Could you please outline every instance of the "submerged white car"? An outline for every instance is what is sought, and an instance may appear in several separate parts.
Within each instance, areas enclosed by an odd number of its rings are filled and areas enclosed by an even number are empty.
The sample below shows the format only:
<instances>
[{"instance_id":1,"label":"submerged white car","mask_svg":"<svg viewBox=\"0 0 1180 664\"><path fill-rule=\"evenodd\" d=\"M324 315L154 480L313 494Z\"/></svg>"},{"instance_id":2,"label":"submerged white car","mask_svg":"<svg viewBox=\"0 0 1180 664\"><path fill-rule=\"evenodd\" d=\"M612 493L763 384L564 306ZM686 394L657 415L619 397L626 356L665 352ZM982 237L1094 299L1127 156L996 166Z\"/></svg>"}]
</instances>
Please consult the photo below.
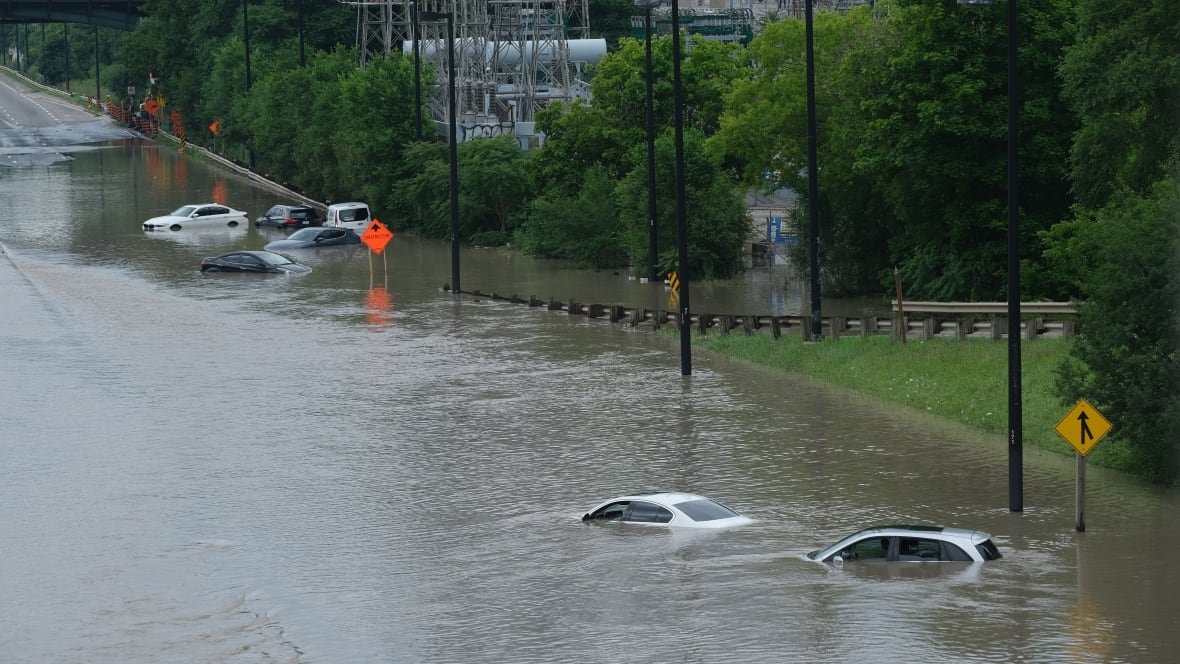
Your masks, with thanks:
<instances>
[{"instance_id":1,"label":"submerged white car","mask_svg":"<svg viewBox=\"0 0 1180 664\"><path fill-rule=\"evenodd\" d=\"M993 542L991 534L965 529L926 525L892 525L875 527L856 532L826 548L808 553L807 558L822 562L868 561L887 562L896 561L907 562L982 562L1001 558L1001 553Z\"/></svg>"},{"instance_id":2,"label":"submerged white car","mask_svg":"<svg viewBox=\"0 0 1180 664\"><path fill-rule=\"evenodd\" d=\"M152 218L144 222L142 226L144 231L163 231L167 230L176 231L192 228L233 228L246 225L248 221L247 213L223 205L211 204L191 204L183 206L166 215Z\"/></svg>"},{"instance_id":3,"label":"submerged white car","mask_svg":"<svg viewBox=\"0 0 1180 664\"><path fill-rule=\"evenodd\" d=\"M601 504L583 515L581 521L604 521L675 527L708 528L724 528L752 523L752 519L741 515L727 507L703 496L688 493L667 492L619 497Z\"/></svg>"}]
</instances>

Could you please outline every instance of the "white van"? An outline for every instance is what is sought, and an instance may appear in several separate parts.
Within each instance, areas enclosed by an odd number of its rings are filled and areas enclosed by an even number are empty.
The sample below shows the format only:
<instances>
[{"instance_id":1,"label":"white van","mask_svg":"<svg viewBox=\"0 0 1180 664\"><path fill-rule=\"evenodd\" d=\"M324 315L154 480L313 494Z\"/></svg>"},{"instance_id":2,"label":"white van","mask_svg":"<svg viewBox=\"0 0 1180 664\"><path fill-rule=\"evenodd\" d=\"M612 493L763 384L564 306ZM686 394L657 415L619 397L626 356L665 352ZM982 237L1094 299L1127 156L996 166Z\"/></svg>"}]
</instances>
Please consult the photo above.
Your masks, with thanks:
<instances>
[{"instance_id":1,"label":"white van","mask_svg":"<svg viewBox=\"0 0 1180 664\"><path fill-rule=\"evenodd\" d=\"M328 226L352 229L359 234L366 230L371 221L370 211L366 203L360 202L349 202L345 203L335 203L328 206L323 226Z\"/></svg>"}]
</instances>

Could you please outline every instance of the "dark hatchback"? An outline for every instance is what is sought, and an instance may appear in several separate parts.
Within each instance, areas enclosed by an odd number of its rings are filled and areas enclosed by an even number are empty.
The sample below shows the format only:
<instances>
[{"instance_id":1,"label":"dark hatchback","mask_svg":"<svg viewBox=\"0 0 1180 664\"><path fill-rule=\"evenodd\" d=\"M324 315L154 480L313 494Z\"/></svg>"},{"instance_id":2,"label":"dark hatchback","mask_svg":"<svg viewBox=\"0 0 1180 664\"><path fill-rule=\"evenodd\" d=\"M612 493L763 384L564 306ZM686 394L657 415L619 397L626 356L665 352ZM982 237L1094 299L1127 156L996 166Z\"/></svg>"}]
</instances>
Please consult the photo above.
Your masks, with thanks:
<instances>
[{"instance_id":1,"label":"dark hatchback","mask_svg":"<svg viewBox=\"0 0 1180 664\"><path fill-rule=\"evenodd\" d=\"M323 222L322 218L314 208L302 205L280 204L272 206L266 213L254 220L255 226L273 226L283 228L290 228L312 226L321 226Z\"/></svg>"},{"instance_id":2,"label":"dark hatchback","mask_svg":"<svg viewBox=\"0 0 1180 664\"><path fill-rule=\"evenodd\" d=\"M282 255L268 251L237 251L214 257L207 257L202 259L200 270L204 272L269 273L286 274L305 274L313 271L310 267L297 263Z\"/></svg>"}]
</instances>

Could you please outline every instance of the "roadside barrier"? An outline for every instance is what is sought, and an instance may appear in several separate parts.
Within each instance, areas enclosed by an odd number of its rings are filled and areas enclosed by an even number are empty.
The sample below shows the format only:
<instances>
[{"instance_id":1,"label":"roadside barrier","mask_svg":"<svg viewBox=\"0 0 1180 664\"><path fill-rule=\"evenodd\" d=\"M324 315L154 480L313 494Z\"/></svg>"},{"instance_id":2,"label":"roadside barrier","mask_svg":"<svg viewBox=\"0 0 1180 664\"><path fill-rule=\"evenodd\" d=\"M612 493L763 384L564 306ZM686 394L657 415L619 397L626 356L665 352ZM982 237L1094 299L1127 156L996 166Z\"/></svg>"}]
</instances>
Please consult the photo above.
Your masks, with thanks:
<instances>
[{"instance_id":1,"label":"roadside barrier","mask_svg":"<svg viewBox=\"0 0 1180 664\"><path fill-rule=\"evenodd\" d=\"M924 340L943 338L960 340L975 339L999 340L1007 337L1007 318L989 313L990 303L981 303L981 311L969 312L958 306L954 306L954 315L943 315L924 311L922 317L912 320L907 315L904 323L896 316L869 315L857 317L828 316L821 319L822 335L829 338L888 335L897 339L903 329L907 339ZM681 325L678 311L609 304L587 304L576 301L543 300L533 295L523 299L516 294L507 295L460 290L459 294L548 310L636 327L647 324L655 330L667 324ZM776 340L785 335L803 334L810 322L810 316L800 315L689 313L690 325L703 336L713 329L723 334L738 332L748 335L768 332ZM1058 307L1057 318L1050 319L1035 315L1021 321L1021 338L1028 341L1040 338L1061 338L1071 336L1075 330L1072 308ZM1035 314L1036 303L1030 303L1030 314ZM442 291L451 292L450 284L443 284ZM906 311L911 311L911 303L906 303ZM913 303L927 305L932 309L934 303Z\"/></svg>"}]
</instances>

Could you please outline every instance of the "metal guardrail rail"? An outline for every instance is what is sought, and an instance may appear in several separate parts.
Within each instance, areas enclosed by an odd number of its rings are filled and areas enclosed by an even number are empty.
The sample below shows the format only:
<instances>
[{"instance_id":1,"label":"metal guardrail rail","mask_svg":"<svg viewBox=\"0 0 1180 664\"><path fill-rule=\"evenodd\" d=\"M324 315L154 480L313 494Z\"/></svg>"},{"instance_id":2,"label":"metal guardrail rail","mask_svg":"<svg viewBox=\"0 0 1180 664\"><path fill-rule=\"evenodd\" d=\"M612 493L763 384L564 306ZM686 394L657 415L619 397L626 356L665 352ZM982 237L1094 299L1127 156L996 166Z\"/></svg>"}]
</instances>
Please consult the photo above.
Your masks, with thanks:
<instances>
[{"instance_id":1,"label":"metal guardrail rail","mask_svg":"<svg viewBox=\"0 0 1180 664\"><path fill-rule=\"evenodd\" d=\"M1007 313L1009 305L1005 302L944 302L922 301L902 301L900 309L896 299L891 301L893 312L903 310L907 315L911 313L926 313L951 316L978 315L1002 315ZM1059 316L1074 315L1078 312L1072 302L1021 302L1020 307L1022 314L1054 315Z\"/></svg>"},{"instance_id":2,"label":"metal guardrail rail","mask_svg":"<svg viewBox=\"0 0 1180 664\"><path fill-rule=\"evenodd\" d=\"M908 315L909 303L904 303L907 315L844 317L830 316L821 318L822 335L828 338L887 335L899 340L904 332L905 339L924 340L939 338L960 340L975 339L1001 340L1007 337L1007 317L979 311L979 303L955 303L977 307L971 311L933 314L911 320ZM534 295L524 299L515 294L509 295L462 290L461 294L555 311L618 323L625 323L632 327L645 324L657 329L664 325L678 325L678 311L604 304L586 304L575 301L542 300ZM776 340L785 334L803 333L809 323L809 317L800 315L778 315L689 313L689 323L702 335L714 329L722 333L736 331L750 335L767 330ZM1074 332L1074 320L1064 313L1061 318L1049 319L1030 311L1030 317L1023 319L1020 326L1021 339L1027 340L1070 337ZM1006 303L982 303L988 306L1002 306L1000 313L1006 313ZM450 286L444 283L442 290L450 293ZM925 303L932 306L947 303Z\"/></svg>"}]
</instances>

